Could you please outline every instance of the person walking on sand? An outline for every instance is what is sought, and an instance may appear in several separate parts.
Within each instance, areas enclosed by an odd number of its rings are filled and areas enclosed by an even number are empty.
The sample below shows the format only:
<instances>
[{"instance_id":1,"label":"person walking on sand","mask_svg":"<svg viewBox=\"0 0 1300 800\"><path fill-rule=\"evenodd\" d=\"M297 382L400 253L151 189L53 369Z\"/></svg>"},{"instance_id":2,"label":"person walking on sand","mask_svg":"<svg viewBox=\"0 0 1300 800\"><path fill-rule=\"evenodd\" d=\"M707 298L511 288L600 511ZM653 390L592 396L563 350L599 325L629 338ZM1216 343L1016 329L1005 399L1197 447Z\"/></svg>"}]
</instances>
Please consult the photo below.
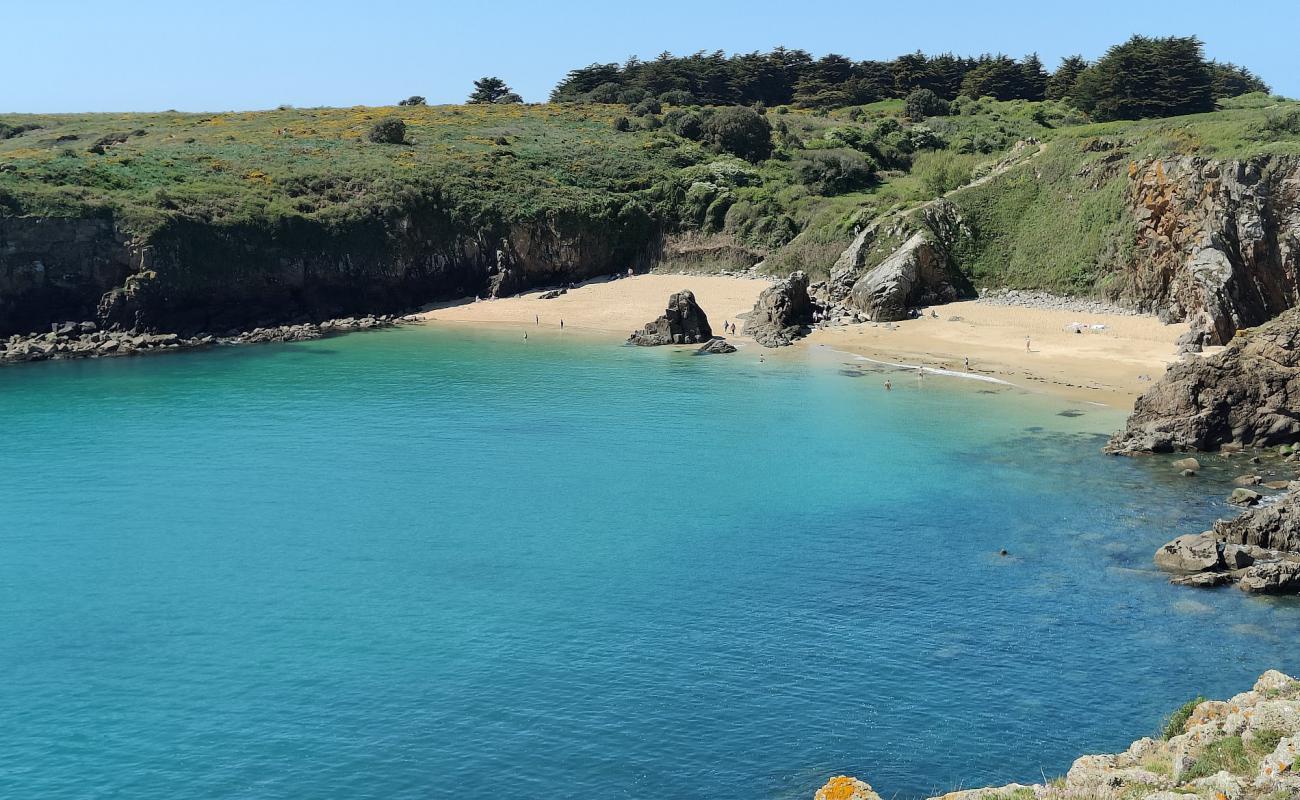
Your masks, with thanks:
<instances>
[{"instance_id":1,"label":"person walking on sand","mask_svg":"<svg viewBox=\"0 0 1300 800\"><path fill-rule=\"evenodd\" d=\"M560 320L560 328L563 329L564 327L564 322L562 318Z\"/></svg>"},{"instance_id":2,"label":"person walking on sand","mask_svg":"<svg viewBox=\"0 0 1300 800\"><path fill-rule=\"evenodd\" d=\"M539 319L539 315L535 315L535 325L539 325L540 324Z\"/></svg>"},{"instance_id":3,"label":"person walking on sand","mask_svg":"<svg viewBox=\"0 0 1300 800\"><path fill-rule=\"evenodd\" d=\"M1029 336L1025 336L1025 349L1027 353L1031 352L1031 340Z\"/></svg>"},{"instance_id":4,"label":"person walking on sand","mask_svg":"<svg viewBox=\"0 0 1300 800\"><path fill-rule=\"evenodd\" d=\"M964 365L965 371L970 372L970 360L967 355L964 359Z\"/></svg>"}]
</instances>

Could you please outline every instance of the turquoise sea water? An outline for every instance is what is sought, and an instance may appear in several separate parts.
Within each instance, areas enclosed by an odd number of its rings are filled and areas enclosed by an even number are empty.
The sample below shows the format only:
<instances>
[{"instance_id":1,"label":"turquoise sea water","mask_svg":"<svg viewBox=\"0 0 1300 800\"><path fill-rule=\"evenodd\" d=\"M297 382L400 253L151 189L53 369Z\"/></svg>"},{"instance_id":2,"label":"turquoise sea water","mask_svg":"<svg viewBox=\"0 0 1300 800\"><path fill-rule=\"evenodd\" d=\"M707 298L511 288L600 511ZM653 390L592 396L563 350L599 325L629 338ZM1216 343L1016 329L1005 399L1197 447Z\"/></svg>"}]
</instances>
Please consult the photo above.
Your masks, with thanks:
<instances>
[{"instance_id":1,"label":"turquoise sea water","mask_svg":"<svg viewBox=\"0 0 1300 800\"><path fill-rule=\"evenodd\" d=\"M1204 489L1234 473L1188 482L1161 461L1105 458L1098 433L1119 425L1117 413L967 381L897 375L887 394L877 373L842 374L848 358L831 353L697 357L671 350L623 348L579 338L423 328L163 357L42 364L0 371L0 795L18 798L415 798L450 797L807 798L830 775L846 771L895 796L1060 774L1079 753L1123 748L1190 695L1240 692L1266 667L1300 670L1300 606L1171 587L1148 567L1153 548L1225 511Z\"/></svg>"}]
</instances>

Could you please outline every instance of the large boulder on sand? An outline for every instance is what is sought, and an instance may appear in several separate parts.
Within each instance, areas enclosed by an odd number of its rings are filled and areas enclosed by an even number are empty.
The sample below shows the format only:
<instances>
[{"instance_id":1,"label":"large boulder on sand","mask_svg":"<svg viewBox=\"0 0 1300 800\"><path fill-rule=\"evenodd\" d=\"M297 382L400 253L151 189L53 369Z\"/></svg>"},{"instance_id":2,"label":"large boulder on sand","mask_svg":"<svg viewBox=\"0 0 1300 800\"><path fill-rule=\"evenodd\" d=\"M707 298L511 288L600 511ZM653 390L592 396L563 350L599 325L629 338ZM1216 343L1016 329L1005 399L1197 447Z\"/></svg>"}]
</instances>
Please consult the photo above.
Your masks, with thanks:
<instances>
[{"instance_id":1,"label":"large boulder on sand","mask_svg":"<svg viewBox=\"0 0 1300 800\"><path fill-rule=\"evenodd\" d=\"M761 293L746 322L744 332L766 347L776 347L789 345L804 332L804 327L813 321L813 305L808 293L808 278L805 272L795 271L786 279L770 286Z\"/></svg>"},{"instance_id":2,"label":"large boulder on sand","mask_svg":"<svg viewBox=\"0 0 1300 800\"><path fill-rule=\"evenodd\" d=\"M687 289L670 295L665 313L655 320L646 324L644 328L631 334L628 341L633 344L643 346L703 343L712 338L712 331L704 311L698 305L692 292Z\"/></svg>"},{"instance_id":3,"label":"large boulder on sand","mask_svg":"<svg viewBox=\"0 0 1300 800\"><path fill-rule=\"evenodd\" d=\"M1208 358L1194 358L1176 364L1138 400L1124 430L1114 435L1105 449L1113 453L1164 452L1179 450L1215 450L1226 444L1269 446L1300 441L1300 309L1293 309L1258 328L1240 333L1223 351Z\"/></svg>"}]
</instances>

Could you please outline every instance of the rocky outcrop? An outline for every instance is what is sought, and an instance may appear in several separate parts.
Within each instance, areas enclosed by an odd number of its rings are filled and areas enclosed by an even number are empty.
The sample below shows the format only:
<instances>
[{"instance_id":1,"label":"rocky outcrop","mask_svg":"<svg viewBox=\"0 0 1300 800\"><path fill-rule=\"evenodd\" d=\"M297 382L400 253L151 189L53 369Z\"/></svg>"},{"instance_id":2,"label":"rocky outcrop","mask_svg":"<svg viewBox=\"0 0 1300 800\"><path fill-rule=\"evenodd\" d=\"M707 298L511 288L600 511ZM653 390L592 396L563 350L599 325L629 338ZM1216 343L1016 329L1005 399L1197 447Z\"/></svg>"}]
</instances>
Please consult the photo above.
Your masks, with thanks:
<instances>
[{"instance_id":1,"label":"rocky outcrop","mask_svg":"<svg viewBox=\"0 0 1300 800\"><path fill-rule=\"evenodd\" d=\"M444 208L415 207L391 218L368 218L332 225L301 218L254 224L217 224L177 218L144 236L134 236L119 227L111 217L79 218L0 217L0 336L43 332L62 320L94 320L101 328L150 332L174 332L185 338L201 332L278 326L302 317L315 322L340 317L401 312L444 298L506 295L536 286L561 285L627 269L647 258L654 239L653 225L646 219L597 220L570 214L524 222L480 222L473 227Z\"/></svg>"},{"instance_id":2,"label":"rocky outcrop","mask_svg":"<svg viewBox=\"0 0 1300 800\"><path fill-rule=\"evenodd\" d=\"M670 295L664 314L630 335L628 342L635 345L644 346L702 343L712 338L712 331L704 311L698 305L692 292L687 289Z\"/></svg>"},{"instance_id":3,"label":"rocky outcrop","mask_svg":"<svg viewBox=\"0 0 1300 800\"><path fill-rule=\"evenodd\" d=\"M1209 587L1234 583L1243 590L1251 593L1300 594L1300 491L1292 491L1275 503L1248 511L1235 518L1217 521L1211 530L1199 534L1181 536L1158 549L1153 557L1157 567L1176 576L1170 581L1184 586Z\"/></svg>"},{"instance_id":4,"label":"rocky outcrop","mask_svg":"<svg viewBox=\"0 0 1300 800\"><path fill-rule=\"evenodd\" d=\"M1225 350L1208 358L1195 358L1175 364L1137 401L1124 429L1113 436L1105 448L1111 453L1164 452L1179 450L1214 450L1227 444L1269 446L1300 441L1300 310L1290 310L1264 326L1235 337Z\"/></svg>"},{"instance_id":5,"label":"rocky outcrop","mask_svg":"<svg viewBox=\"0 0 1300 800\"><path fill-rule=\"evenodd\" d=\"M813 322L814 306L808 292L809 281L805 272L795 271L786 279L773 284L760 294L752 311L746 321L744 332L760 344L771 348L789 345L806 332L808 326Z\"/></svg>"},{"instance_id":6,"label":"rocky outcrop","mask_svg":"<svg viewBox=\"0 0 1300 800\"><path fill-rule=\"evenodd\" d=\"M1080 756L1061 779L1034 785L1009 784L1004 786L954 791L929 800L1175 800L1198 797L1220 800L1280 800L1300 797L1300 681L1273 669L1263 674L1249 690L1224 701L1206 700L1172 718L1163 739L1139 738L1121 753ZM815 800L877 796L864 781L837 775L815 794ZM870 794L851 794L861 786Z\"/></svg>"},{"instance_id":7,"label":"rocky outcrop","mask_svg":"<svg viewBox=\"0 0 1300 800\"><path fill-rule=\"evenodd\" d=\"M848 776L841 775L830 778L818 791L814 796L814 800L880 800L880 796L864 781Z\"/></svg>"},{"instance_id":8,"label":"rocky outcrop","mask_svg":"<svg viewBox=\"0 0 1300 800\"><path fill-rule=\"evenodd\" d=\"M1191 350L1204 343L1221 344L1229 341L1236 330L1258 325L1300 302L1300 157L1263 156L1244 161L1219 161L1196 157L1179 157L1130 163L1129 202L1137 222L1136 250L1129 265L1112 284L1110 292L1145 311L1156 312L1169 321L1191 320L1193 332L1186 344Z\"/></svg>"},{"instance_id":9,"label":"rocky outcrop","mask_svg":"<svg viewBox=\"0 0 1300 800\"><path fill-rule=\"evenodd\" d=\"M895 321L906 319L911 309L975 296L972 287L951 264L950 246L968 233L955 205L941 199L926 206L909 217L886 224L882 221L861 230L832 268L829 284L831 301L846 301L848 305L862 311L873 321Z\"/></svg>"},{"instance_id":10,"label":"rocky outcrop","mask_svg":"<svg viewBox=\"0 0 1300 800\"><path fill-rule=\"evenodd\" d=\"M349 332L385 328L416 320L418 318L382 315L330 320L319 323L303 323L255 329L243 332L231 331L224 334L202 333L188 337L182 337L174 333L151 334L132 331L101 330L94 321L60 323L48 333L24 336L16 335L0 340L0 365L37 361L85 358L106 358L169 352L215 346L277 342L306 341Z\"/></svg>"},{"instance_id":11,"label":"rocky outcrop","mask_svg":"<svg viewBox=\"0 0 1300 800\"><path fill-rule=\"evenodd\" d=\"M697 350L697 354L727 354L736 352L737 348L721 337L714 337Z\"/></svg>"}]
</instances>

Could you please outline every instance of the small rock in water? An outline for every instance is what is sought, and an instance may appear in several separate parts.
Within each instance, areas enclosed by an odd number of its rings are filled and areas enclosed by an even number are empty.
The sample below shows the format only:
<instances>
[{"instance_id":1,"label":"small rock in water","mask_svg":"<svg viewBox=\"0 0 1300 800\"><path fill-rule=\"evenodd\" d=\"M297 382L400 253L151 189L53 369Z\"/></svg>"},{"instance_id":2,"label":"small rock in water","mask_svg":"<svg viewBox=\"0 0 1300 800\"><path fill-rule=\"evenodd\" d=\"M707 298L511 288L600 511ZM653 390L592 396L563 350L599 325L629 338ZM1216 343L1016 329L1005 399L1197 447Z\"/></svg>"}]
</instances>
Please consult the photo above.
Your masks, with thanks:
<instances>
[{"instance_id":1,"label":"small rock in water","mask_svg":"<svg viewBox=\"0 0 1300 800\"><path fill-rule=\"evenodd\" d=\"M1256 505L1263 496L1258 492L1244 487L1234 489L1228 499L1229 502L1239 505Z\"/></svg>"},{"instance_id":2,"label":"small rock in water","mask_svg":"<svg viewBox=\"0 0 1300 800\"><path fill-rule=\"evenodd\" d=\"M1199 471L1201 466L1198 460L1194 458L1189 457L1174 461L1172 464L1173 468L1179 470L1188 470Z\"/></svg>"}]
</instances>

